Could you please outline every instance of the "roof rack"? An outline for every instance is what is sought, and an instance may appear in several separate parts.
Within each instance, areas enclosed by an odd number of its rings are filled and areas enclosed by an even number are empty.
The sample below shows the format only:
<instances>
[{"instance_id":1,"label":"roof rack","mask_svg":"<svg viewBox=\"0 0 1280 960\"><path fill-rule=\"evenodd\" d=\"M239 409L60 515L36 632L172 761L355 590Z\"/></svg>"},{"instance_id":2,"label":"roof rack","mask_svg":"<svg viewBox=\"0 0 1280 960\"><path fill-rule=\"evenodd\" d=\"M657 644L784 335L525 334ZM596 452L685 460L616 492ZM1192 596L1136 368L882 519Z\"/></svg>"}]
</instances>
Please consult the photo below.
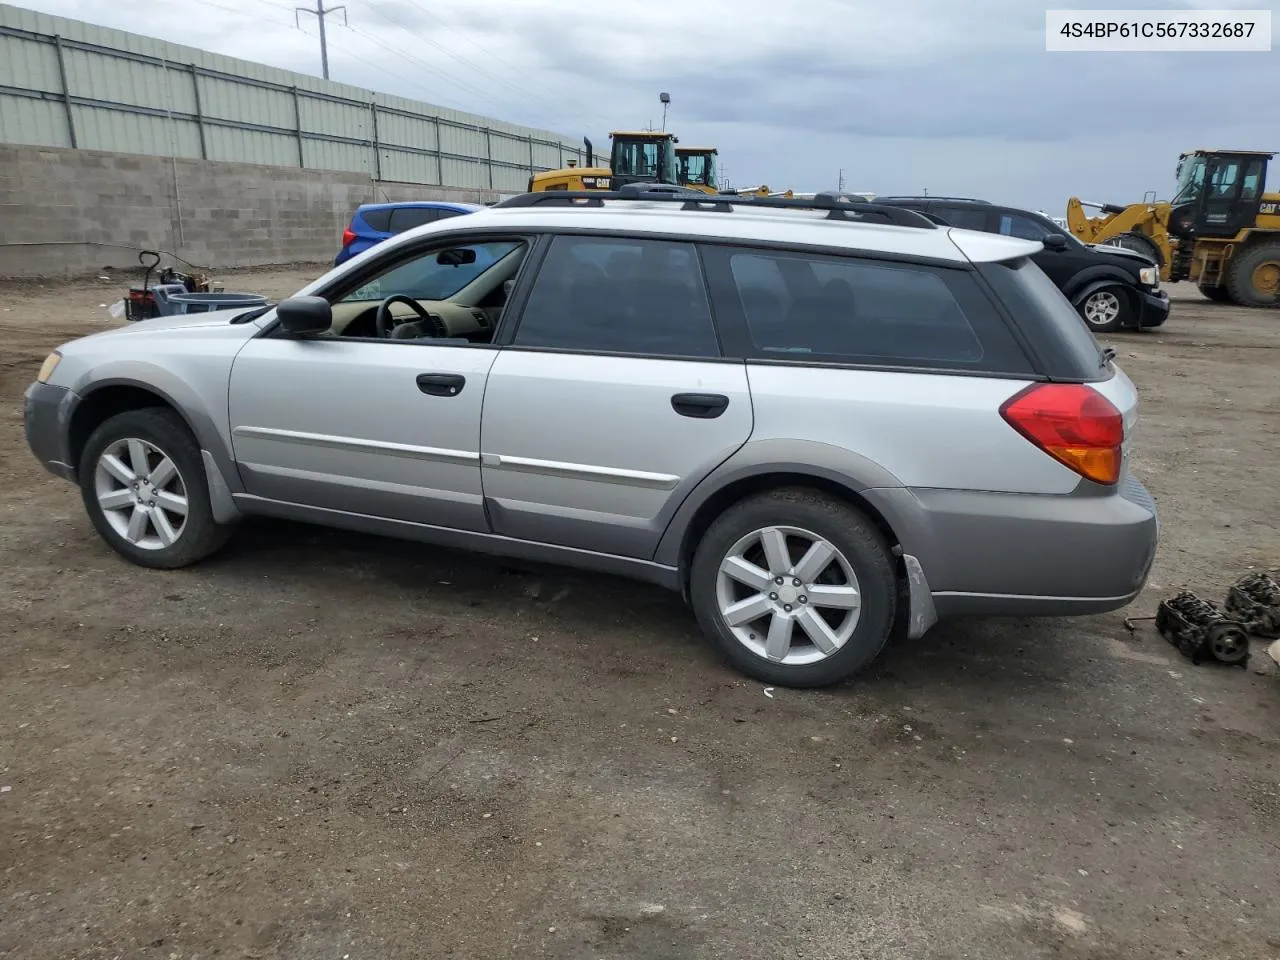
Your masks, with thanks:
<instances>
[{"instance_id":1,"label":"roof rack","mask_svg":"<svg viewBox=\"0 0 1280 960\"><path fill-rule=\"evenodd\" d=\"M606 201L635 201L679 203L684 211L732 212L738 207L827 211L827 220L858 221L878 221L893 225L923 229L937 229L936 224L922 214L902 207L886 206L833 193L820 193L809 199L795 199L767 197L713 195L691 190L687 192L670 188L650 189L651 185L629 184L615 191L547 191L521 194L495 204L496 208L554 205L603 207Z\"/></svg>"},{"instance_id":2,"label":"roof rack","mask_svg":"<svg viewBox=\"0 0 1280 960\"><path fill-rule=\"evenodd\" d=\"M925 201L934 200L960 202L969 202L989 205L992 201L976 198L950 196L928 195L923 196L915 195L897 195L891 196L876 197L877 201L893 201L914 200Z\"/></svg>"}]
</instances>

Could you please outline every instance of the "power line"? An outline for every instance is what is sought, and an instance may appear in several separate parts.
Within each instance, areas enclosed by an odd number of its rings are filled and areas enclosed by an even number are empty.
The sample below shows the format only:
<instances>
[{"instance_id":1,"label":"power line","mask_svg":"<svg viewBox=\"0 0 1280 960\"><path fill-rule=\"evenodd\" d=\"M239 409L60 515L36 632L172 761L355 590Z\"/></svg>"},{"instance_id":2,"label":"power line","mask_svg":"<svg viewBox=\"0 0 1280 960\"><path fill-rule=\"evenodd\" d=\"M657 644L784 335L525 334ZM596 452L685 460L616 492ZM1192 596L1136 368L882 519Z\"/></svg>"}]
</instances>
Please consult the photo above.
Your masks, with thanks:
<instances>
[{"instance_id":1,"label":"power line","mask_svg":"<svg viewBox=\"0 0 1280 960\"><path fill-rule=\"evenodd\" d=\"M535 94L530 91L527 82L522 87L490 72L474 62L461 56L423 33L415 30L402 20L385 11L377 4L369 0L368 7L382 19L428 44L468 69L469 73L475 73L509 89L526 100L542 104L544 108L553 112L544 115L550 118L564 116L563 104L550 101ZM425 8L415 3L415 7L428 15L433 16Z\"/></svg>"},{"instance_id":2,"label":"power line","mask_svg":"<svg viewBox=\"0 0 1280 960\"><path fill-rule=\"evenodd\" d=\"M298 14L306 13L316 16L319 26L319 36L323 78L329 80L329 70L326 34L326 19L328 15L342 11L345 24L347 22L346 7L341 5L334 7L325 8L322 0L315 0L316 6L314 10L304 7L295 7L295 23L298 23Z\"/></svg>"}]
</instances>

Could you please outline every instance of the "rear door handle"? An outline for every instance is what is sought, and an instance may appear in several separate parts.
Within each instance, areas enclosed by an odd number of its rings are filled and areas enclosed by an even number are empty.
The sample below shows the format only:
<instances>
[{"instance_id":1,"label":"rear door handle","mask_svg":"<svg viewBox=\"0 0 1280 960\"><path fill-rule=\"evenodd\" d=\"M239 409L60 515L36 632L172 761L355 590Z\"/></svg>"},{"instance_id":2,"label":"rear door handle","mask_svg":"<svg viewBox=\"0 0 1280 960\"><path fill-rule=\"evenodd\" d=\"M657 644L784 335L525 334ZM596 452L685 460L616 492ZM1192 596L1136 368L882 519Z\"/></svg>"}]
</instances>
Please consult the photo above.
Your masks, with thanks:
<instances>
[{"instance_id":1,"label":"rear door handle","mask_svg":"<svg viewBox=\"0 0 1280 960\"><path fill-rule=\"evenodd\" d=\"M457 374L433 373L424 373L417 376L416 381L419 391L432 396L450 397L458 395L465 386L465 377Z\"/></svg>"},{"instance_id":2,"label":"rear door handle","mask_svg":"<svg viewBox=\"0 0 1280 960\"><path fill-rule=\"evenodd\" d=\"M672 396L671 403L674 410L680 415L693 418L710 419L719 417L725 410L729 403L728 397L718 394L688 393L680 393Z\"/></svg>"}]
</instances>

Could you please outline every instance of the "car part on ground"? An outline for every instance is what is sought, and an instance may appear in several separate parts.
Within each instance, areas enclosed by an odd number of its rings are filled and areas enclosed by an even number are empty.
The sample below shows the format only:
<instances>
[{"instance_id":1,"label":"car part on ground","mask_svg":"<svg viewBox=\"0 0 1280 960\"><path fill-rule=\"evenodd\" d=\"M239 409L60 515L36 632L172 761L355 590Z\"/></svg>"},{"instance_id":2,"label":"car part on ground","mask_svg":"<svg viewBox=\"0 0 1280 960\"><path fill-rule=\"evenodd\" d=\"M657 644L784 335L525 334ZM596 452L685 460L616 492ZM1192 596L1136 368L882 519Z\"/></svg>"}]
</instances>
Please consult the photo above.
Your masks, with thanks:
<instances>
[{"instance_id":1,"label":"car part on ground","mask_svg":"<svg viewBox=\"0 0 1280 960\"><path fill-rule=\"evenodd\" d=\"M1275 153L1261 151L1193 150L1180 155L1176 171L1177 187L1172 201L1151 200L1127 205L1087 204L1074 196L1068 201L1067 218L1070 233L1085 243L1113 244L1148 255L1161 267L1162 279L1169 282L1185 280L1196 283L1209 299L1253 307L1280 308L1280 193L1266 193L1267 165ZM1084 211L1085 206L1099 207L1101 214L1090 218Z\"/></svg>"},{"instance_id":2,"label":"car part on ground","mask_svg":"<svg viewBox=\"0 0 1280 960\"><path fill-rule=\"evenodd\" d=\"M1266 573L1254 572L1241 577L1229 588L1224 607L1227 614L1242 625L1246 631L1258 637L1270 639L1280 638L1280 584Z\"/></svg>"},{"instance_id":3,"label":"car part on ground","mask_svg":"<svg viewBox=\"0 0 1280 960\"><path fill-rule=\"evenodd\" d=\"M1248 637L1243 627L1225 615L1211 603L1185 590L1159 603L1155 621L1158 632L1196 665L1211 659L1225 664L1245 666L1250 654Z\"/></svg>"},{"instance_id":4,"label":"car part on ground","mask_svg":"<svg viewBox=\"0 0 1280 960\"><path fill-rule=\"evenodd\" d=\"M671 185L616 190L532 192L464 217L412 229L331 271L276 307L155 320L63 344L46 362L24 398L28 445L49 471L80 484L88 514L106 543L136 564L181 567L216 551L242 516L275 516L643 579L683 594L708 639L738 670L771 684L804 687L839 682L867 665L895 631L919 638L939 619L959 615L1079 615L1123 608L1143 589L1160 535L1155 502L1130 469L1127 446L1137 415L1137 391L1035 262L1036 242L940 226L914 210L822 193L810 199L714 197Z\"/></svg>"}]
</instances>

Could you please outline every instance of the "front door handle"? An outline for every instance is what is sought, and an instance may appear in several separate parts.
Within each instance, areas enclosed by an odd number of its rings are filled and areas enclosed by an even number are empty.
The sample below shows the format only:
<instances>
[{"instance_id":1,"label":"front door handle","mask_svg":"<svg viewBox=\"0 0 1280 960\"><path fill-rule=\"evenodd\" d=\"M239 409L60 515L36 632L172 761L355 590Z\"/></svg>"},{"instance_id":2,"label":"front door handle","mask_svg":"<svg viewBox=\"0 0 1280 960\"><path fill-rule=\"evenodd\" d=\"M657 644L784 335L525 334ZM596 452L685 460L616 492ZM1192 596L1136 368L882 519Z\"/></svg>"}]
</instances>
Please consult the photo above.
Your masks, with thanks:
<instances>
[{"instance_id":1,"label":"front door handle","mask_svg":"<svg viewBox=\"0 0 1280 960\"><path fill-rule=\"evenodd\" d=\"M424 373L417 376L416 381L419 391L432 396L450 397L458 395L465 385L465 377L457 374L433 373Z\"/></svg>"},{"instance_id":2,"label":"front door handle","mask_svg":"<svg viewBox=\"0 0 1280 960\"><path fill-rule=\"evenodd\" d=\"M688 393L682 393L671 396L671 404L674 410L680 415L693 418L710 419L719 417L725 410L729 403L728 397L718 394Z\"/></svg>"}]
</instances>

